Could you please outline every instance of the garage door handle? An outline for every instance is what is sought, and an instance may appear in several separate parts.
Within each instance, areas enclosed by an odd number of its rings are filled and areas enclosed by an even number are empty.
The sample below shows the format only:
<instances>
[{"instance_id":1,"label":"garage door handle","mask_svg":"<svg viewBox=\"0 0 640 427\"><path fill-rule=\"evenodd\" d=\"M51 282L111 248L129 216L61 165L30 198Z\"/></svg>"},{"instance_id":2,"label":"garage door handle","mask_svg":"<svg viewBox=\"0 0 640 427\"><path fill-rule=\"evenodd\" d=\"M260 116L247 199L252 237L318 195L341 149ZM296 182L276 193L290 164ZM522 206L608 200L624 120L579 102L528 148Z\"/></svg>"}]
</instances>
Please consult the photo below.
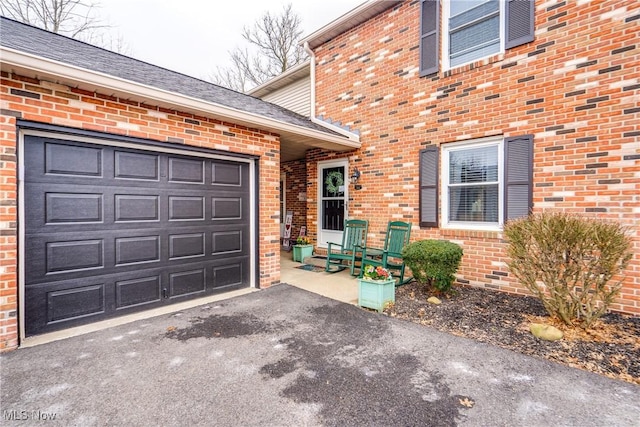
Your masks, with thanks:
<instances>
[{"instance_id":1,"label":"garage door handle","mask_svg":"<svg viewBox=\"0 0 640 427\"><path fill-rule=\"evenodd\" d=\"M168 298L168 292L166 288L163 288L162 291L162 295L164 299Z\"/></svg>"}]
</instances>

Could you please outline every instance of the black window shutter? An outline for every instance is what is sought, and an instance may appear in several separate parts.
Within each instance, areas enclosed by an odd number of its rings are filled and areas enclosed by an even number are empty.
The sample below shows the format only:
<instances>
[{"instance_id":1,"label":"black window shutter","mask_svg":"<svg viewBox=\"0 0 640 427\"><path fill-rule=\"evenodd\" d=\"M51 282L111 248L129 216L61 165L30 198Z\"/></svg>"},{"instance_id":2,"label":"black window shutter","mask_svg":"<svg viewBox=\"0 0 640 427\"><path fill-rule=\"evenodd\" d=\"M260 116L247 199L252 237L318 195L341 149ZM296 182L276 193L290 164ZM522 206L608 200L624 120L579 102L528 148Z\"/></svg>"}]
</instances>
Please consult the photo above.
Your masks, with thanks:
<instances>
[{"instance_id":1,"label":"black window shutter","mask_svg":"<svg viewBox=\"0 0 640 427\"><path fill-rule=\"evenodd\" d=\"M530 42L534 40L534 8L535 10L534 0L507 0L506 6L505 21L506 34L505 47L507 49L511 48Z\"/></svg>"},{"instance_id":2,"label":"black window shutter","mask_svg":"<svg viewBox=\"0 0 640 427\"><path fill-rule=\"evenodd\" d=\"M526 135L516 137L506 138L504 142L505 150L505 185L504 218L505 222L511 219L527 216L530 212L533 206L532 189L533 191L533 135Z\"/></svg>"},{"instance_id":3,"label":"black window shutter","mask_svg":"<svg viewBox=\"0 0 640 427\"><path fill-rule=\"evenodd\" d=\"M421 26L420 49L420 77L437 73L439 68L439 24L440 20L439 11L439 0L421 0Z\"/></svg>"},{"instance_id":4,"label":"black window shutter","mask_svg":"<svg viewBox=\"0 0 640 427\"><path fill-rule=\"evenodd\" d=\"M420 211L420 227L438 227L438 184L439 168L438 166L439 150L437 146L427 146L425 149L420 151L420 195L419 199Z\"/></svg>"}]
</instances>

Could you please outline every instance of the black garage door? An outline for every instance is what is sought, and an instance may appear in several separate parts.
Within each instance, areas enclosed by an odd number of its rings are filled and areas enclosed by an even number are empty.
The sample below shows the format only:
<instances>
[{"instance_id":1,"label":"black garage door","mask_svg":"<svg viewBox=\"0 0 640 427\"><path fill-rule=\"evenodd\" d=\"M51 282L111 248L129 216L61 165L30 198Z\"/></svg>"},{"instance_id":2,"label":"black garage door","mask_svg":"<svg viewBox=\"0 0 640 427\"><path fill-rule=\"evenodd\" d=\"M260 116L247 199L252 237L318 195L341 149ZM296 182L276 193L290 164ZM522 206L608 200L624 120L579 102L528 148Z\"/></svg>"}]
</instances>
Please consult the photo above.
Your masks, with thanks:
<instances>
[{"instance_id":1,"label":"black garage door","mask_svg":"<svg viewBox=\"0 0 640 427\"><path fill-rule=\"evenodd\" d=\"M25 335L48 332L250 285L250 240L249 232L250 192L248 163L82 143L53 138L26 136L25 141L24 201L25 205Z\"/></svg>"}]
</instances>

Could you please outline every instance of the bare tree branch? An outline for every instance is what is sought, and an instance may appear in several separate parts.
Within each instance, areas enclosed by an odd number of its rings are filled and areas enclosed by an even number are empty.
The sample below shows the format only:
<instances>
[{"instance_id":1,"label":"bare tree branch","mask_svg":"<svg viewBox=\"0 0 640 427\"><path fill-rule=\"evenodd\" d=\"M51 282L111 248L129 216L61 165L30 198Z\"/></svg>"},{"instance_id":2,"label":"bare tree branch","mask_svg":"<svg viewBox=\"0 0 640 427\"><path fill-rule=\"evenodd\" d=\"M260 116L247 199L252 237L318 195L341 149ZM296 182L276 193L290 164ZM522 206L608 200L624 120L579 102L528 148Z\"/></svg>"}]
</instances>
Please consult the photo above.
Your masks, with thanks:
<instances>
[{"instance_id":1,"label":"bare tree branch","mask_svg":"<svg viewBox=\"0 0 640 427\"><path fill-rule=\"evenodd\" d=\"M210 77L213 82L235 90L244 92L252 87L259 85L305 60L306 56L302 48L297 44L302 33L300 17L292 10L292 6L289 4L283 7L281 15L273 15L268 11L256 21L252 27L243 27L242 36L252 50L236 47L233 51L229 51L231 66L227 67L218 67Z\"/></svg>"},{"instance_id":2,"label":"bare tree branch","mask_svg":"<svg viewBox=\"0 0 640 427\"><path fill-rule=\"evenodd\" d=\"M0 11L4 16L57 33L76 38L85 33L108 27L96 16L96 10L100 4L91 0L0 0Z\"/></svg>"},{"instance_id":3,"label":"bare tree branch","mask_svg":"<svg viewBox=\"0 0 640 427\"><path fill-rule=\"evenodd\" d=\"M111 27L104 23L98 16L99 2L92 0L0 0L0 12L3 16L56 33L97 45L121 53L128 53L130 49L119 35L116 39L104 32Z\"/></svg>"}]
</instances>

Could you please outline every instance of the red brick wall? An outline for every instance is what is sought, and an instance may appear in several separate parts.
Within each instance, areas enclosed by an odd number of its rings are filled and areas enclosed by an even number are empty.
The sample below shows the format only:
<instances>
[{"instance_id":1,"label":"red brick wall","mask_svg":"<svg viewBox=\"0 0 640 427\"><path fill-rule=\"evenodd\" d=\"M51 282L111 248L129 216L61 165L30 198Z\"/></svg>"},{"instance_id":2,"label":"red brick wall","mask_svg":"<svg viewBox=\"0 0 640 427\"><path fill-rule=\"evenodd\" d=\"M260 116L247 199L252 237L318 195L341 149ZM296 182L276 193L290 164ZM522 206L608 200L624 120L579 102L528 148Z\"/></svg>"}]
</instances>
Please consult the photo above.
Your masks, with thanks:
<instances>
[{"instance_id":1,"label":"red brick wall","mask_svg":"<svg viewBox=\"0 0 640 427\"><path fill-rule=\"evenodd\" d=\"M512 136L534 134L534 210L560 210L620 221L631 228L635 254L627 273L622 293L613 309L640 315L640 97L640 3L623 0L562 1L537 0L535 41L476 63L425 78L418 77L420 1L407 1L316 48L316 113L360 130L362 147L349 157L362 173L360 191L351 191L350 216L370 219L370 242L380 242L388 220L399 219L413 222L412 240L443 237L461 244L465 250L460 282L518 293L525 292L511 276L504 262L504 243L500 232L482 232L418 227L418 152L426 146L496 135ZM315 170L309 167L310 195L316 192ZM308 209L310 220L317 204L310 198ZM316 161L325 158L315 153Z\"/></svg>"},{"instance_id":2,"label":"red brick wall","mask_svg":"<svg viewBox=\"0 0 640 427\"><path fill-rule=\"evenodd\" d=\"M18 345L17 309L18 305L17 294L17 214L16 147L15 118L2 112L0 116L0 351L5 348L12 348Z\"/></svg>"},{"instance_id":3,"label":"red brick wall","mask_svg":"<svg viewBox=\"0 0 640 427\"><path fill-rule=\"evenodd\" d=\"M17 263L16 132L16 118L76 128L195 146L225 151L260 156L258 168L260 173L258 190L260 194L259 239L260 257L258 261L260 273L256 283L261 287L267 287L280 281L279 259L279 136L257 130L218 121L211 118L153 106L151 99L148 105L117 98L99 93L88 92L48 82L2 72L0 91L0 314L0 350L14 348L18 345L17 311L18 307Z\"/></svg>"},{"instance_id":4,"label":"red brick wall","mask_svg":"<svg viewBox=\"0 0 640 427\"><path fill-rule=\"evenodd\" d=\"M300 226L306 226L307 206L307 181L306 164L304 160L297 160L289 162L281 163L281 173L286 175L285 187L286 201L286 211L292 211L292 229L291 236L294 240L299 236ZM307 232L307 235L314 241L316 239Z\"/></svg>"}]
</instances>

